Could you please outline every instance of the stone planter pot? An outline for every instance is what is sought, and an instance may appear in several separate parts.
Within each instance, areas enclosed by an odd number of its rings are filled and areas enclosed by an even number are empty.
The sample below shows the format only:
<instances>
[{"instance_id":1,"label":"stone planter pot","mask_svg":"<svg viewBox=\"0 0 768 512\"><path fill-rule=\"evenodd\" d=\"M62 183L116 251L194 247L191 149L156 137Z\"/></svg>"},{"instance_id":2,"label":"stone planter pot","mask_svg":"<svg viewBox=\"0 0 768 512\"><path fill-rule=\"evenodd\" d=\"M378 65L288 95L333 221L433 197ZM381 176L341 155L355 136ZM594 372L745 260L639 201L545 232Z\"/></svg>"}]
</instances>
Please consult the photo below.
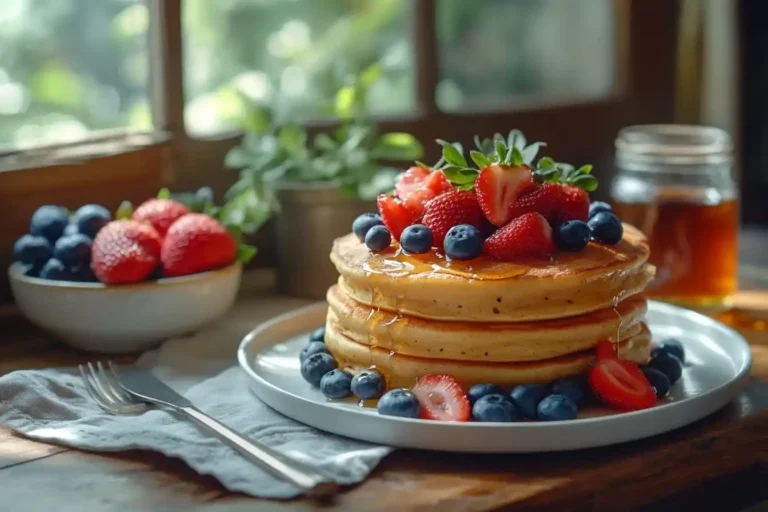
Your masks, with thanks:
<instances>
[{"instance_id":1,"label":"stone planter pot","mask_svg":"<svg viewBox=\"0 0 768 512\"><path fill-rule=\"evenodd\" d=\"M277 283L279 292L293 296L318 299L324 299L328 288L338 279L338 273L329 258L333 240L350 232L352 221L361 213L377 211L375 201L365 201L345 195L338 191L335 185L327 183L276 183L272 188L280 207L275 217L275 243L277 258Z\"/></svg>"}]
</instances>

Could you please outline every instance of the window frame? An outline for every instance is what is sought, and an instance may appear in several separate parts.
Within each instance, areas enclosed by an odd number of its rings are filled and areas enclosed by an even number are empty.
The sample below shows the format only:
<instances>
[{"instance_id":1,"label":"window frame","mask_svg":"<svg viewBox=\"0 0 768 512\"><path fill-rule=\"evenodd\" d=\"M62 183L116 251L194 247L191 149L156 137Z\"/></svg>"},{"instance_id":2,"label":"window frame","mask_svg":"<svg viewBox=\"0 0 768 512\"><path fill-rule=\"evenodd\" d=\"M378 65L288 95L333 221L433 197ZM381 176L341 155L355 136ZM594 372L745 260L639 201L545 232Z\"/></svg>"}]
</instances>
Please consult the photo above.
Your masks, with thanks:
<instances>
[{"instance_id":1,"label":"window frame","mask_svg":"<svg viewBox=\"0 0 768 512\"><path fill-rule=\"evenodd\" d=\"M235 174L223 168L224 154L240 141L241 133L194 139L185 131L183 75L182 0L147 1L150 9L149 43L150 59L150 100L155 133L142 135L117 133L57 148L43 148L0 155L0 215L7 213L0 234L0 266L9 263L12 244L26 230L29 217L39 203L54 202L73 208L86 202L98 202L115 207L121 198L139 202L164 185L187 191L208 184L220 195L235 180ZM508 131L512 126L524 130L530 138L554 141L549 148L565 160L596 165L598 178L609 176L614 135L622 126L635 123L672 121L674 113L675 61L677 3L664 0L615 0L616 86L613 95L597 100L561 104L529 102L526 107L501 110L443 112L436 106L435 91L439 76L438 47L435 22L437 0L417 0L412 3L413 13L411 32L416 58L415 109L411 115L375 120L383 130L407 130L426 143L426 161L436 161L439 147L428 142L441 138L469 143L474 135ZM272 263L268 227L257 238L262 263ZM329 130L336 125L334 121L311 122L311 131ZM14 161L27 160L24 170L2 170ZM0 302L10 296L6 281L0 281Z\"/></svg>"}]
</instances>

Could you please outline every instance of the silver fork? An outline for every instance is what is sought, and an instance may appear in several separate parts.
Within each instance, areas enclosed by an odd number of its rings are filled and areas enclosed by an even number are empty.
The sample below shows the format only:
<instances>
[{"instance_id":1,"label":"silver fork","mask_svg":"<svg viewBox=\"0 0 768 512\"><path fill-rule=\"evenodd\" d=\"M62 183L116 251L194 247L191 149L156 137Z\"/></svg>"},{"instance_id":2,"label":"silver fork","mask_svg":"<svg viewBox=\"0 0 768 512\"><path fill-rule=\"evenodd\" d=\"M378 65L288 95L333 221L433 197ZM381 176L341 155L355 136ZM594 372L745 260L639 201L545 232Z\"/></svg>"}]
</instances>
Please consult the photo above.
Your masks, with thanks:
<instances>
[{"instance_id":1,"label":"silver fork","mask_svg":"<svg viewBox=\"0 0 768 512\"><path fill-rule=\"evenodd\" d=\"M295 485L306 495L320 498L335 494L338 490L338 485L313 469L270 448L238 433L201 411L185 398L175 392L150 375L143 376L145 379L157 381L152 385L162 387L159 399L145 393L136 395L121 385L119 374L111 360L105 365L98 360L95 365L89 361L86 365L77 365L87 390L101 408L113 415L138 414L150 409L146 401L167 407L183 415L209 431L221 440L236 450L247 459L273 475ZM135 378L138 371L129 369L127 374Z\"/></svg>"}]
</instances>

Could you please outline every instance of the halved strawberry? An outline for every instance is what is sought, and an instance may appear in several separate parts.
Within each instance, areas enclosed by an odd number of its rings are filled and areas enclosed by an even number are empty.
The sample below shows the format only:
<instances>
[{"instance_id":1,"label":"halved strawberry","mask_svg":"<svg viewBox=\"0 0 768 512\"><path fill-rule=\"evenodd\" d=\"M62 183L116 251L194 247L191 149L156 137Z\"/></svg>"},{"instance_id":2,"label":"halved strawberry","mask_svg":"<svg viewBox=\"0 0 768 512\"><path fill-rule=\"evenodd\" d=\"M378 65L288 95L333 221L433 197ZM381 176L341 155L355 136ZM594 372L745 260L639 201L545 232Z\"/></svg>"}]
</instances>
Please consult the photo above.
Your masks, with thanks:
<instances>
[{"instance_id":1,"label":"halved strawberry","mask_svg":"<svg viewBox=\"0 0 768 512\"><path fill-rule=\"evenodd\" d=\"M442 248L445 236L452 227L462 224L470 224L480 229L483 225L484 218L475 194L468 191L451 190L442 194L426 203L422 223L428 227L433 235L433 243L435 247Z\"/></svg>"},{"instance_id":2,"label":"halved strawberry","mask_svg":"<svg viewBox=\"0 0 768 512\"><path fill-rule=\"evenodd\" d=\"M395 193L398 198L405 199L410 195L410 193L422 187L422 185L425 180L430 174L430 170L423 167L413 166L398 176L395 185Z\"/></svg>"},{"instance_id":3,"label":"halved strawberry","mask_svg":"<svg viewBox=\"0 0 768 512\"><path fill-rule=\"evenodd\" d=\"M398 178L395 189L398 197L413 214L419 216L423 214L426 202L446 191L451 189L451 184L441 170L430 171L421 167L412 167Z\"/></svg>"},{"instance_id":4,"label":"halved strawberry","mask_svg":"<svg viewBox=\"0 0 768 512\"><path fill-rule=\"evenodd\" d=\"M399 240L401 234L404 229L417 221L419 216L410 211L401 201L385 194L383 194L377 197L377 203L379 212L385 225L394 239Z\"/></svg>"},{"instance_id":5,"label":"halved strawberry","mask_svg":"<svg viewBox=\"0 0 768 512\"><path fill-rule=\"evenodd\" d=\"M497 227L505 226L512 218L511 207L522 193L532 188L535 184L532 172L528 166L512 166L500 164L493 164L481 170L474 184L480 206L487 219Z\"/></svg>"},{"instance_id":6,"label":"halved strawberry","mask_svg":"<svg viewBox=\"0 0 768 512\"><path fill-rule=\"evenodd\" d=\"M569 220L578 220L587 221L590 201L587 192L575 186L552 183L544 183L521 195L513 204L509 213L512 219L527 213L536 212L541 214L550 221L554 223L560 223Z\"/></svg>"},{"instance_id":7,"label":"halved strawberry","mask_svg":"<svg viewBox=\"0 0 768 512\"><path fill-rule=\"evenodd\" d=\"M460 422L469 421L471 414L471 408L469 400L463 389L451 376L445 375L428 374L421 377L417 382L412 391L421 406L421 417L425 419Z\"/></svg>"},{"instance_id":8,"label":"halved strawberry","mask_svg":"<svg viewBox=\"0 0 768 512\"><path fill-rule=\"evenodd\" d=\"M513 220L490 236L484 243L484 251L496 260L509 261L522 258L548 256L554 253L555 248L552 233L552 229L546 219L538 213L528 213Z\"/></svg>"},{"instance_id":9,"label":"halved strawberry","mask_svg":"<svg viewBox=\"0 0 768 512\"><path fill-rule=\"evenodd\" d=\"M607 340L599 341L596 347L596 355L597 359L601 359L611 357L617 357L617 345Z\"/></svg>"},{"instance_id":10,"label":"halved strawberry","mask_svg":"<svg viewBox=\"0 0 768 512\"><path fill-rule=\"evenodd\" d=\"M596 397L607 405L624 410L638 410L653 407L656 403L656 394L650 384L637 365L633 362L612 357L599 358L589 373L589 384Z\"/></svg>"}]
</instances>

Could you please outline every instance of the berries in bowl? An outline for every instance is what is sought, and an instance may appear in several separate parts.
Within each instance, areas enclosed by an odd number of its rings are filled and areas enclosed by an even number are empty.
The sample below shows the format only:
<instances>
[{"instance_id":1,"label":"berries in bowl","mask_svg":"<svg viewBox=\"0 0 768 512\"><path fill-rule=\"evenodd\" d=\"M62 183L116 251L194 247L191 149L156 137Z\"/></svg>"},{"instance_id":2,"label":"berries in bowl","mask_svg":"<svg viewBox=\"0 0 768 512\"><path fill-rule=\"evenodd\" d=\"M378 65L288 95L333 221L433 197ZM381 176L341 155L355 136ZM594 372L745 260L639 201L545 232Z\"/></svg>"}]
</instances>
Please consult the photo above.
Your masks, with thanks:
<instances>
[{"instance_id":1,"label":"berries in bowl","mask_svg":"<svg viewBox=\"0 0 768 512\"><path fill-rule=\"evenodd\" d=\"M242 262L252 257L253 249L239 244L237 228L227 229L212 215L191 212L186 206L171 199L166 191L162 191L159 198L150 199L134 211L129 204L123 204L114 215L102 205L84 205L72 213L59 206L48 205L38 208L30 222L30 232L19 238L14 247L14 262L7 272L17 307L32 322L62 341L81 349L106 353L122 353L143 350L167 338L189 334L222 315L232 306L239 288Z\"/></svg>"}]
</instances>

